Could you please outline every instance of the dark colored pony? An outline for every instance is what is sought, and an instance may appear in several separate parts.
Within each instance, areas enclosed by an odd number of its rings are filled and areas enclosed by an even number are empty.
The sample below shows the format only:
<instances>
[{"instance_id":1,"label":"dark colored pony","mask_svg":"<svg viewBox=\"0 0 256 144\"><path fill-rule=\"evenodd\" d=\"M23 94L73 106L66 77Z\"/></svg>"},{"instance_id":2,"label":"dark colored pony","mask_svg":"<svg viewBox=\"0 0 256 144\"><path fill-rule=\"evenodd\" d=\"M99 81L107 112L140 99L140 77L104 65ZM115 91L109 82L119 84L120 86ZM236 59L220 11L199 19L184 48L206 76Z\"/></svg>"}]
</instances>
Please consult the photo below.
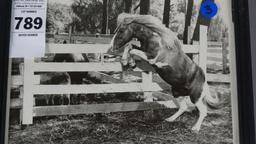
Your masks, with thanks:
<instances>
[{"instance_id":1,"label":"dark colored pony","mask_svg":"<svg viewBox=\"0 0 256 144\"><path fill-rule=\"evenodd\" d=\"M84 54L56 54L54 57L53 61L56 62L89 62L89 61L86 55ZM85 78L87 76L87 72L68 72L69 76L70 74L71 80L71 84L82 84L83 78Z\"/></svg>"},{"instance_id":2,"label":"dark colored pony","mask_svg":"<svg viewBox=\"0 0 256 144\"><path fill-rule=\"evenodd\" d=\"M93 72L67 72L70 77L71 81L71 84L83 84L86 82L84 81L95 83L101 83L101 79L97 78L97 74L96 74ZM53 59L54 62L89 62L89 60L86 54L83 54L77 53L75 54L55 54L54 58ZM82 101L83 97L81 94L71 94L70 97L70 104L81 104L83 100Z\"/></svg>"},{"instance_id":3,"label":"dark colored pony","mask_svg":"<svg viewBox=\"0 0 256 144\"><path fill-rule=\"evenodd\" d=\"M172 95L176 98L181 97L180 105L179 109L176 113L165 120L172 122L186 111L188 111L188 99L184 96L189 96L191 101L199 111L199 118L195 125L193 126L192 130L199 131L202 123L207 114L207 106L211 106L211 108L217 108L219 105L219 100L217 96L214 99L211 95L203 70L186 55L182 50L182 45L178 39L173 32L164 26L161 21L154 17L149 15L138 15L120 14L118 18L118 26L111 42L111 47L108 52L112 54L118 54L123 53L123 59L122 61L124 65L130 64L125 60L131 55L137 55L144 59L152 66L162 79L172 86ZM136 38L140 41L141 45L140 47L126 46L133 38Z\"/></svg>"},{"instance_id":4,"label":"dark colored pony","mask_svg":"<svg viewBox=\"0 0 256 144\"><path fill-rule=\"evenodd\" d=\"M67 72L57 72L59 73L54 72L50 72L46 73L42 72L43 73L36 73L40 75L40 84L45 85L56 85L60 84L65 85L70 85L71 83L71 79ZM55 94L50 94L52 95L37 95L35 101L36 106L53 105L69 105L70 103L70 94L63 94L59 95Z\"/></svg>"},{"instance_id":5,"label":"dark colored pony","mask_svg":"<svg viewBox=\"0 0 256 144\"><path fill-rule=\"evenodd\" d=\"M54 58L53 59L54 62L90 62L85 54L55 54ZM83 78L86 78L88 74L88 72L67 72L70 77L71 81L71 84L83 84ZM80 104L81 102L81 95L79 94L71 94L70 97L70 104Z\"/></svg>"}]
</instances>

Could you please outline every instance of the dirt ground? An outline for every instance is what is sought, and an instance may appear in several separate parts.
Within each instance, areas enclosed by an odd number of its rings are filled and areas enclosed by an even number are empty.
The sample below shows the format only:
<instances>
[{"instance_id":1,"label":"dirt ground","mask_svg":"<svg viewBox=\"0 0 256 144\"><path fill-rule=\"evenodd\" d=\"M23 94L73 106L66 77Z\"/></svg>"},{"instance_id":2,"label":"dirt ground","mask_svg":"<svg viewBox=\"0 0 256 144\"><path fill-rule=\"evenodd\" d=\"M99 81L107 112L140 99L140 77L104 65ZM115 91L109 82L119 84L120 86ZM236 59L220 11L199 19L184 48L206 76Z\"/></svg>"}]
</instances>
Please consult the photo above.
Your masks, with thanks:
<instances>
[{"instance_id":1,"label":"dirt ground","mask_svg":"<svg viewBox=\"0 0 256 144\"><path fill-rule=\"evenodd\" d=\"M44 117L34 119L34 124L24 127L17 124L11 124L9 131L9 143L12 144L232 144L232 128L231 105L229 104L224 107L216 111L210 111L210 112L204 121L200 133L194 133L191 128L198 118L198 114L197 110L190 112L184 114L173 123L165 122L164 119L172 115L176 110L173 109L155 110L152 116L149 111L117 113L103 114L80 115L74 116ZM215 88L220 90L223 97L230 98L230 91L228 86L224 86L214 85Z\"/></svg>"}]
</instances>

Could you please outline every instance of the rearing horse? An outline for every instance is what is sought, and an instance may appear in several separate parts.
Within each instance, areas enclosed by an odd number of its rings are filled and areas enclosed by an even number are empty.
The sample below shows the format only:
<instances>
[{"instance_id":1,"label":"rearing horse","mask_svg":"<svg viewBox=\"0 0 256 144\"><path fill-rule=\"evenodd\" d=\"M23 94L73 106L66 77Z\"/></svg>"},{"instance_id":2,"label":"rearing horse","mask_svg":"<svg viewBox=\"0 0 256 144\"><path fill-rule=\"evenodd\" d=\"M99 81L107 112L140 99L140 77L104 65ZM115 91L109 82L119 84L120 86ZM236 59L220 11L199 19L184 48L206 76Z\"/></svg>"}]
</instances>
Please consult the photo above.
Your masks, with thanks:
<instances>
[{"instance_id":1,"label":"rearing horse","mask_svg":"<svg viewBox=\"0 0 256 144\"><path fill-rule=\"evenodd\" d=\"M123 53L123 58L128 58L128 54L134 54L139 56L146 60L152 66L162 79L172 86L172 93L175 98L182 97L183 99L179 102L180 106L178 111L173 115L165 120L172 122L186 111L188 110L187 100L184 96L189 96L191 101L199 111L199 118L196 123L191 129L195 131L199 131L202 123L204 119L207 115L207 106L210 106L212 108L218 108L220 103L218 96L212 97L206 80L205 75L202 69L195 63L184 53L182 49L182 45L178 39L173 32L164 26L161 21L154 17L149 15L132 15L123 13L119 15L118 20L118 26L111 42L111 46L109 52L113 54L118 54ZM134 48L130 47L126 47L126 44L130 42L132 38L137 38L140 42L142 46ZM122 62L126 60L125 59L122 60ZM123 63L127 65L127 62Z\"/></svg>"}]
</instances>

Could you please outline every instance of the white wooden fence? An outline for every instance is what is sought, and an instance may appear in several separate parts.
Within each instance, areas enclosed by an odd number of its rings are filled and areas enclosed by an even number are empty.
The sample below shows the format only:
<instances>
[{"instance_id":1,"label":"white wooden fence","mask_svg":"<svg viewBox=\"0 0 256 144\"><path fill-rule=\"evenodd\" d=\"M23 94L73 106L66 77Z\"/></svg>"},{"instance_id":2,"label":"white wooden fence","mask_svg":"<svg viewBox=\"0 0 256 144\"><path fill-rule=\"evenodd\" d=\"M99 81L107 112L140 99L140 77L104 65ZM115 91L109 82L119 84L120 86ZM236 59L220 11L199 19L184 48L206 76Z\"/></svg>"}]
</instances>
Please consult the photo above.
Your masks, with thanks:
<instances>
[{"instance_id":1,"label":"white wooden fence","mask_svg":"<svg viewBox=\"0 0 256 144\"><path fill-rule=\"evenodd\" d=\"M156 102L140 102L118 103L94 104L50 106L34 106L34 95L38 94L42 95L53 94L76 94L111 93L138 92L144 92L144 96L146 100L151 99L152 95L152 92L162 91L163 89L156 83L152 79L152 73L148 73L142 72L142 82L124 83L96 84L92 84L88 85L84 84L78 85L39 85L40 78L33 73L38 72L66 72L75 71L79 72L84 71L114 71L118 72L122 71L122 65L118 62L103 62L105 61L97 62L71 63L63 63L49 62L45 63L41 62L35 62L33 58L29 59L25 59L24 62L23 78L19 77L13 77L13 85L24 85L21 91L22 95L21 101L15 100L12 101L11 106L15 106L22 105L21 116L22 124L33 124L33 117L44 116L60 115L77 114L100 113L131 111L153 109L163 108L165 106L161 105ZM107 52L108 45L104 44L48 44L46 53L98 53L103 54ZM183 50L187 53L191 53L198 56L198 63L206 73L207 39L207 28L202 26L200 27L200 42L196 45L184 45ZM174 109L179 106L175 102L169 101ZM17 83L17 79L23 79L23 83Z\"/></svg>"}]
</instances>

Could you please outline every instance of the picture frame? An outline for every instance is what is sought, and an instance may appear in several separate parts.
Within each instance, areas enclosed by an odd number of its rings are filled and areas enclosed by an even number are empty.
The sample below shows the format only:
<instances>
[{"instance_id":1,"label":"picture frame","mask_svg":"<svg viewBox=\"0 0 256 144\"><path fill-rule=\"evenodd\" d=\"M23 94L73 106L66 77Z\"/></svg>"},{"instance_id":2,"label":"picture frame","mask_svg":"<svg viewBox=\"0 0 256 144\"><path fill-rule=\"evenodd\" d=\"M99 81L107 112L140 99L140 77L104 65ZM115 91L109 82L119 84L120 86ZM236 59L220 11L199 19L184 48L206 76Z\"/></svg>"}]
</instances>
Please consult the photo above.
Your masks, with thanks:
<instances>
[{"instance_id":1,"label":"picture frame","mask_svg":"<svg viewBox=\"0 0 256 144\"><path fill-rule=\"evenodd\" d=\"M255 27L255 20L252 16L253 12L252 10L256 4L251 0L246 1L244 0L232 0L233 8L233 18L235 29L235 39L236 53L237 87L238 106L239 112L238 114L239 118L239 139L241 144L256 144L255 136L256 116L255 118L256 108L255 110L256 103L253 91L255 91L255 68L255 57L252 55L256 53L254 49L255 45L254 40L256 36L251 30ZM7 93L8 81L9 49L10 31L11 9L11 1L6 0L2 0L0 3L0 40L0 56L2 60L0 62L0 73L1 85L0 90L1 98L0 96L1 118L0 136L1 140L0 143L4 143L6 138L6 114Z\"/></svg>"},{"instance_id":2,"label":"picture frame","mask_svg":"<svg viewBox=\"0 0 256 144\"><path fill-rule=\"evenodd\" d=\"M5 143L6 129L6 114L7 106L6 108L7 100L8 79L9 51L10 29L11 13L11 5L12 1L6 0L2 0L4 1L0 1L0 27L0 55L1 59L0 66L0 82L1 80L0 87L0 110L1 108L0 115L0 143Z\"/></svg>"},{"instance_id":3,"label":"picture frame","mask_svg":"<svg viewBox=\"0 0 256 144\"><path fill-rule=\"evenodd\" d=\"M253 84L253 77L255 77L255 73L252 73L252 65L255 65L255 61L252 61L255 54L254 49L255 45L251 45L255 39L255 35L252 30L255 25L255 15L253 18L252 10L256 3L250 0L246 1L235 0L233 3L233 17L235 28L236 53L237 77L238 94L239 108L239 115L240 143L255 143L255 103L254 96L253 92L255 88L255 84Z\"/></svg>"}]
</instances>

